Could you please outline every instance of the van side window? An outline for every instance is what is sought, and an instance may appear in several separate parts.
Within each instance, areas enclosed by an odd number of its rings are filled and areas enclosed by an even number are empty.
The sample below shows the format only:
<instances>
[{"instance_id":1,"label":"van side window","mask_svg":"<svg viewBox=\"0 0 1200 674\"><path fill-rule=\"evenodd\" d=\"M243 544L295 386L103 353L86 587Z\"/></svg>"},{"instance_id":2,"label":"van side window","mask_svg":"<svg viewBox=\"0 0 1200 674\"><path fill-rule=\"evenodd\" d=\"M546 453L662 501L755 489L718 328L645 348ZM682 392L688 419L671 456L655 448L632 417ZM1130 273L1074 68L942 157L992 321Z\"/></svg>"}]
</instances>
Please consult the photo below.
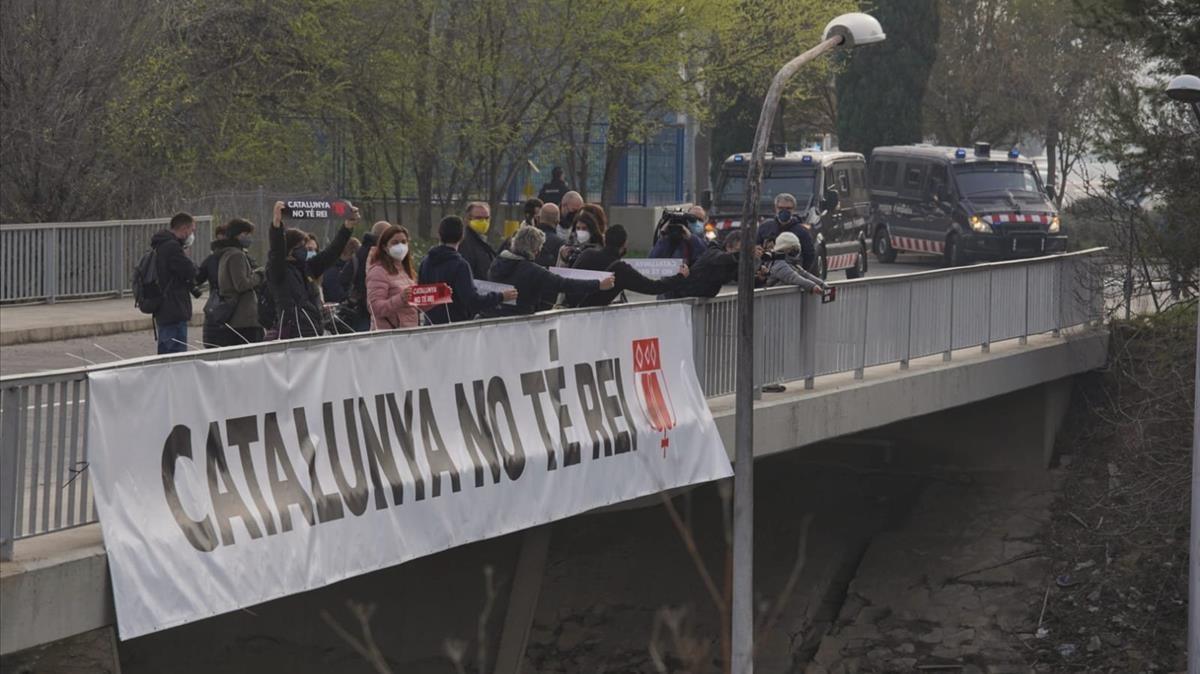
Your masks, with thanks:
<instances>
[{"instance_id":1,"label":"van side window","mask_svg":"<svg viewBox=\"0 0 1200 674\"><path fill-rule=\"evenodd\" d=\"M839 192L844 195L848 195L850 191L850 184L849 171L845 169L839 169L837 172L837 183Z\"/></svg>"},{"instance_id":2,"label":"van side window","mask_svg":"<svg viewBox=\"0 0 1200 674\"><path fill-rule=\"evenodd\" d=\"M882 183L883 162L879 161L872 161L870 168L870 187L880 187Z\"/></svg>"},{"instance_id":3,"label":"van side window","mask_svg":"<svg viewBox=\"0 0 1200 674\"><path fill-rule=\"evenodd\" d=\"M883 165L883 173L881 187L894 188L896 185L898 168L898 164L895 162L885 162Z\"/></svg>"},{"instance_id":4,"label":"van side window","mask_svg":"<svg viewBox=\"0 0 1200 674\"><path fill-rule=\"evenodd\" d=\"M926 190L927 196L942 199L947 198L949 193L948 186L948 175L946 167L942 165L934 165L930 171L930 176Z\"/></svg>"},{"instance_id":5,"label":"van side window","mask_svg":"<svg viewBox=\"0 0 1200 674\"><path fill-rule=\"evenodd\" d=\"M906 164L904 176L904 187L909 190L916 190L920 188L923 183L925 174L926 166L923 164Z\"/></svg>"}]
</instances>

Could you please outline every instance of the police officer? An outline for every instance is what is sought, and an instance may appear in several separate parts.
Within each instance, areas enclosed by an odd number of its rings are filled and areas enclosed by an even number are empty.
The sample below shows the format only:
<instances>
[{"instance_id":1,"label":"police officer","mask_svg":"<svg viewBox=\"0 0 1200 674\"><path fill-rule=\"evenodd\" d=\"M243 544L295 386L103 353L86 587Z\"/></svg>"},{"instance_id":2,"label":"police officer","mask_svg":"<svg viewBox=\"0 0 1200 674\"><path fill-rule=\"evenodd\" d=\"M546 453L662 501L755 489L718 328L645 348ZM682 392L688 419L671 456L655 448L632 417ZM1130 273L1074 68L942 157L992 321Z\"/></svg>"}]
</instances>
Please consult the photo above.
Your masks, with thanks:
<instances>
[{"instance_id":1,"label":"police officer","mask_svg":"<svg viewBox=\"0 0 1200 674\"><path fill-rule=\"evenodd\" d=\"M784 232L790 232L796 235L800 242L802 264L804 269L813 272L816 261L816 256L813 238L808 228L804 225L802 217L795 212L797 204L795 197L788 193L781 193L775 197L774 203L776 211L775 217L763 223L758 230L757 243L761 246L767 247L768 242L773 242L778 235Z\"/></svg>"}]
</instances>

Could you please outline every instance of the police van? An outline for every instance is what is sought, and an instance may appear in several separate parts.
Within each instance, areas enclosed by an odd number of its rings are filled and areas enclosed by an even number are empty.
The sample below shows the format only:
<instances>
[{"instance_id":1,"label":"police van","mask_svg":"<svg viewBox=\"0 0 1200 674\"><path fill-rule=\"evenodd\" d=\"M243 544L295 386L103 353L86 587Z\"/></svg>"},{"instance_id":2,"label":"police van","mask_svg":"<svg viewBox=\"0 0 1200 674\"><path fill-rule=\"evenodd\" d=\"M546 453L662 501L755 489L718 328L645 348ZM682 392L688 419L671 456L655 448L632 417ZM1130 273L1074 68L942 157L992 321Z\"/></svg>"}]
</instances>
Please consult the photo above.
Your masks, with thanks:
<instances>
[{"instance_id":1,"label":"police van","mask_svg":"<svg viewBox=\"0 0 1200 674\"><path fill-rule=\"evenodd\" d=\"M817 255L816 272L824 279L829 272L845 270L847 278L857 278L867 271L870 203L866 182L866 163L863 155L856 153L824 151L779 151L766 154L759 207L760 224L775 215L774 197L782 193L790 193L797 198L797 212L812 232ZM723 162L717 180L715 194L706 192L701 203L710 214L705 236L710 240L722 240L728 233L741 228L740 218L745 194L745 182L751 154L734 154Z\"/></svg>"},{"instance_id":2,"label":"police van","mask_svg":"<svg viewBox=\"0 0 1200 674\"><path fill-rule=\"evenodd\" d=\"M999 260L1061 252L1067 249L1067 236L1063 234L1051 187L1044 186L1034 163L1013 150L995 153L987 143L977 143L971 152L964 148L923 145L877 147L872 151L869 172L873 222L872 249L879 262L892 263L899 252L942 256L947 266L956 266L977 259Z\"/></svg>"}]
</instances>

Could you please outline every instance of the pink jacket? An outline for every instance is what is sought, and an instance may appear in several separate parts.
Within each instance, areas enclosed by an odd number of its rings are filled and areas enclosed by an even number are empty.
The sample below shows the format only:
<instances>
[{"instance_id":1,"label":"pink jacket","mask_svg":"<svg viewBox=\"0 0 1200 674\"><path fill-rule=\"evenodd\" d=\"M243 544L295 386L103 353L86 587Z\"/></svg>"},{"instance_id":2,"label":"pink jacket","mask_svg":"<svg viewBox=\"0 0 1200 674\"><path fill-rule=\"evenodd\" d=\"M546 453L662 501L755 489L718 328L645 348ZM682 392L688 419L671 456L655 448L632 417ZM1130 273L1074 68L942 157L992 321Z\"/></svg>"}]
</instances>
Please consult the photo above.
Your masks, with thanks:
<instances>
[{"instance_id":1,"label":"pink jacket","mask_svg":"<svg viewBox=\"0 0 1200 674\"><path fill-rule=\"evenodd\" d=\"M380 330L415 327L419 324L417 308L408 304L404 297L404 290L416 283L402 269L398 274L392 275L381 264L374 262L369 264L366 276L367 301L372 320L371 330Z\"/></svg>"}]
</instances>

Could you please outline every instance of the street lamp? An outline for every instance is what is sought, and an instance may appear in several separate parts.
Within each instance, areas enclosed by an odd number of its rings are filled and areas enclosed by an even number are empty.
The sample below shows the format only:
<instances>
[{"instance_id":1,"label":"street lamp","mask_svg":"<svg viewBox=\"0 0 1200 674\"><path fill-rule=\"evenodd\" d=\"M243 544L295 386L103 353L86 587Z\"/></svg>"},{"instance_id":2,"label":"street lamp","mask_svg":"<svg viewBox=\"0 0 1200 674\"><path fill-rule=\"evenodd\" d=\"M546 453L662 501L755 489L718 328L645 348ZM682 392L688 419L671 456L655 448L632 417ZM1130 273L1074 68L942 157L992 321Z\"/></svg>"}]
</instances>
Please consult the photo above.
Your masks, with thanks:
<instances>
[{"instance_id":1,"label":"street lamp","mask_svg":"<svg viewBox=\"0 0 1200 674\"><path fill-rule=\"evenodd\" d=\"M756 269L754 252L764 159L779 101L786 83L807 63L839 46L851 48L882 41L886 37L878 21L865 13L849 13L837 17L826 26L820 43L784 65L775 76L765 97L757 127L747 177L741 221L742 246L739 263L738 312L738 343L736 381L736 414L733 566L732 627L732 673L751 674L753 670L753 464L753 293Z\"/></svg>"},{"instance_id":2,"label":"street lamp","mask_svg":"<svg viewBox=\"0 0 1200 674\"><path fill-rule=\"evenodd\" d=\"M1197 360L1194 389L1193 443L1192 452L1191 506L1189 549L1188 674L1200 674L1200 307L1198 307L1197 336ZM1190 105L1196 117L1197 124L1200 125L1200 77L1186 74L1173 78L1168 85L1166 92L1171 99Z\"/></svg>"}]
</instances>

